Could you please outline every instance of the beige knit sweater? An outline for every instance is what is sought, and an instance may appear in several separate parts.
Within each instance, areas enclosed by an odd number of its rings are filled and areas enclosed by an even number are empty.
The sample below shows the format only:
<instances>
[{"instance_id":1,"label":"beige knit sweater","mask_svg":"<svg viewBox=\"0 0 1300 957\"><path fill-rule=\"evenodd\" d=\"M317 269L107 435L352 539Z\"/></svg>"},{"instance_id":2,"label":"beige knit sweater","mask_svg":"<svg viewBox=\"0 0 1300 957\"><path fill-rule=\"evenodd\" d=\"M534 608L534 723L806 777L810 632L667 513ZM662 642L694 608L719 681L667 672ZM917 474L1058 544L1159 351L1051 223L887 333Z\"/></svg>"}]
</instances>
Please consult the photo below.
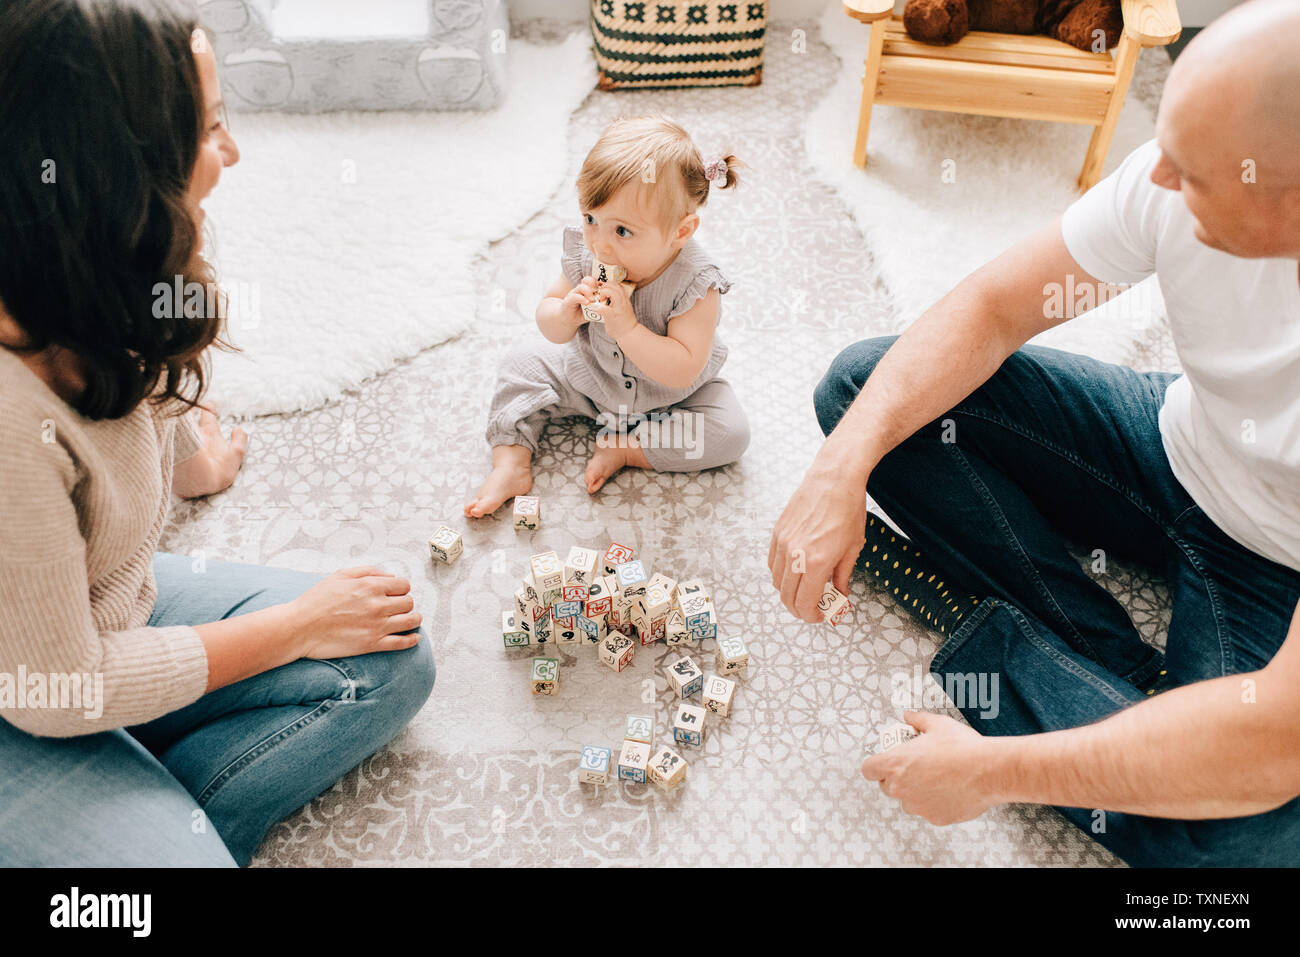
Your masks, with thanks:
<instances>
[{"instance_id":1,"label":"beige knit sweater","mask_svg":"<svg viewBox=\"0 0 1300 957\"><path fill-rule=\"evenodd\" d=\"M208 672L205 646L192 627L147 628L156 595L152 558L170 505L172 466L197 452L201 444L192 416L170 417L157 413L148 401L120 420L88 421L60 399L13 353L0 347L0 718L33 735L69 737L143 723L191 703L205 692ZM75 673L93 690L96 676L102 678L102 700L87 703L85 694L37 694L41 683L51 690Z\"/></svg>"}]
</instances>

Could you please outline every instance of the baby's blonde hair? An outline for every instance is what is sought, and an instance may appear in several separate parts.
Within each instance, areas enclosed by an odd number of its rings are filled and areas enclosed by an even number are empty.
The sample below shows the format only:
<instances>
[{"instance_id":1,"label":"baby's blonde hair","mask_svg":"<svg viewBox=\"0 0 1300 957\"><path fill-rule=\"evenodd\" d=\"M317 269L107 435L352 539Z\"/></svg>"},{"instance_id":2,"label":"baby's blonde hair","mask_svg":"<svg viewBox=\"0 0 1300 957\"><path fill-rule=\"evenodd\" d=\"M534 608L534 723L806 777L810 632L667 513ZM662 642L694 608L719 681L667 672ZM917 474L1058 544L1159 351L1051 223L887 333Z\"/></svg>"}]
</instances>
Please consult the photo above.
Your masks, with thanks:
<instances>
[{"instance_id":1,"label":"baby's blonde hair","mask_svg":"<svg viewBox=\"0 0 1300 957\"><path fill-rule=\"evenodd\" d=\"M584 211L601 207L629 182L638 184L641 196L655 212L655 220L664 234L669 235L681 220L707 203L711 186L700 152L682 127L664 114L616 118L605 130L587 155L578 178L577 188L580 206ZM737 168L743 165L733 154L722 156L727 168L725 180L717 182L720 189L738 186Z\"/></svg>"}]
</instances>

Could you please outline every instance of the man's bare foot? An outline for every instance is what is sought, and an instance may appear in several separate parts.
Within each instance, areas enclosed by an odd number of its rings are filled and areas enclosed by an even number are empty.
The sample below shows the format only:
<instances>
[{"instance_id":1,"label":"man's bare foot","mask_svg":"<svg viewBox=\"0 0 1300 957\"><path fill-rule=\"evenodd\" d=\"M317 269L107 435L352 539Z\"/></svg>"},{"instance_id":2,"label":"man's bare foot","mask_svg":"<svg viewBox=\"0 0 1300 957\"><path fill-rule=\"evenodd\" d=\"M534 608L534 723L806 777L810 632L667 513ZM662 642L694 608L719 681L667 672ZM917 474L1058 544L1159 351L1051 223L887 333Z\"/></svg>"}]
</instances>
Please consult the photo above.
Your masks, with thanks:
<instances>
[{"instance_id":1,"label":"man's bare foot","mask_svg":"<svg viewBox=\"0 0 1300 957\"><path fill-rule=\"evenodd\" d=\"M533 482L531 468L531 450L522 446L499 446L493 449L493 468L475 498L465 505L464 512L466 517L482 517L493 513L511 497L528 494L531 490Z\"/></svg>"}]
</instances>

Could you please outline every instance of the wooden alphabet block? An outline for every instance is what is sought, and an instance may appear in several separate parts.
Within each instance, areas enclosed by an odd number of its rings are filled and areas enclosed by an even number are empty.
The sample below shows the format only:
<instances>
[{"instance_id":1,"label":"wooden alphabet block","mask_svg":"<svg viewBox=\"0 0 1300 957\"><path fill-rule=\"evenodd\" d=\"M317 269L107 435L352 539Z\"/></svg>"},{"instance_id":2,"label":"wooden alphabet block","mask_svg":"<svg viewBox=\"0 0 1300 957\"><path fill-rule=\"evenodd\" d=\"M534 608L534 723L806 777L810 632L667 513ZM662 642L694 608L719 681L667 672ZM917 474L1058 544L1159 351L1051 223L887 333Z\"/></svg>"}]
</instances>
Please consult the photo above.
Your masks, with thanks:
<instances>
[{"instance_id":1,"label":"wooden alphabet block","mask_svg":"<svg viewBox=\"0 0 1300 957\"><path fill-rule=\"evenodd\" d=\"M834 627L838 625L852 607L847 597L838 591L833 584L828 582L818 603L818 608L822 612L824 620Z\"/></svg>"},{"instance_id":2,"label":"wooden alphabet block","mask_svg":"<svg viewBox=\"0 0 1300 957\"><path fill-rule=\"evenodd\" d=\"M559 596L563 583L563 575L562 568L557 555L553 550L535 555L530 558L530 566L532 577L537 589L542 596L542 604L549 606ZM547 596L554 592L554 597Z\"/></svg>"},{"instance_id":3,"label":"wooden alphabet block","mask_svg":"<svg viewBox=\"0 0 1300 957\"><path fill-rule=\"evenodd\" d=\"M665 632L664 639L666 644L670 646L681 645L696 640L686 627L683 614L679 608L674 607L665 618Z\"/></svg>"},{"instance_id":4,"label":"wooden alphabet block","mask_svg":"<svg viewBox=\"0 0 1300 957\"><path fill-rule=\"evenodd\" d=\"M616 572L620 593L630 598L638 598L645 594L649 577L641 561L635 559L617 566Z\"/></svg>"},{"instance_id":5,"label":"wooden alphabet block","mask_svg":"<svg viewBox=\"0 0 1300 957\"><path fill-rule=\"evenodd\" d=\"M541 657L533 659L532 674L532 691L534 695L555 695L558 685L559 659Z\"/></svg>"},{"instance_id":6,"label":"wooden alphabet block","mask_svg":"<svg viewBox=\"0 0 1300 957\"><path fill-rule=\"evenodd\" d=\"M636 600L642 617L648 620L665 617L669 610L671 602L669 592L660 584L650 583L647 587L645 593Z\"/></svg>"},{"instance_id":7,"label":"wooden alphabet block","mask_svg":"<svg viewBox=\"0 0 1300 957\"><path fill-rule=\"evenodd\" d=\"M664 667L669 681L675 692L683 699L698 693L703 687L703 673L690 657L684 656L678 658L670 659Z\"/></svg>"},{"instance_id":8,"label":"wooden alphabet block","mask_svg":"<svg viewBox=\"0 0 1300 957\"><path fill-rule=\"evenodd\" d=\"M573 601L557 600L551 606L551 613L554 618L571 618L582 613L583 605L582 601Z\"/></svg>"},{"instance_id":9,"label":"wooden alphabet block","mask_svg":"<svg viewBox=\"0 0 1300 957\"><path fill-rule=\"evenodd\" d=\"M620 672L630 665L633 659L636 646L632 639L620 633L615 632L608 635L599 645L598 658L605 664L616 672Z\"/></svg>"},{"instance_id":10,"label":"wooden alphabet block","mask_svg":"<svg viewBox=\"0 0 1300 957\"><path fill-rule=\"evenodd\" d=\"M529 599L526 589L520 589L514 596L514 604L515 620L518 625L531 633L533 626L542 616L545 610L538 601ZM537 594L534 589L533 594Z\"/></svg>"},{"instance_id":11,"label":"wooden alphabet block","mask_svg":"<svg viewBox=\"0 0 1300 957\"><path fill-rule=\"evenodd\" d=\"M642 645L646 645L664 639L666 632L666 616L651 620L642 619L636 623L636 633Z\"/></svg>"},{"instance_id":12,"label":"wooden alphabet block","mask_svg":"<svg viewBox=\"0 0 1300 957\"><path fill-rule=\"evenodd\" d=\"M526 646L530 644L531 629L526 629L516 626L516 619L515 614L506 610L502 615L502 627L504 646L508 648Z\"/></svg>"},{"instance_id":13,"label":"wooden alphabet block","mask_svg":"<svg viewBox=\"0 0 1300 957\"><path fill-rule=\"evenodd\" d=\"M706 677L703 690L703 705L709 711L724 717L728 715L732 704L736 685L735 681L716 675Z\"/></svg>"},{"instance_id":14,"label":"wooden alphabet block","mask_svg":"<svg viewBox=\"0 0 1300 957\"><path fill-rule=\"evenodd\" d=\"M543 645L552 641L553 637L553 624L549 614L544 609L542 617L535 622L533 628L533 641L539 645Z\"/></svg>"},{"instance_id":15,"label":"wooden alphabet block","mask_svg":"<svg viewBox=\"0 0 1300 957\"><path fill-rule=\"evenodd\" d=\"M717 637L716 659L718 670L721 674L728 676L746 673L749 656L749 651L746 644L741 638L735 636Z\"/></svg>"},{"instance_id":16,"label":"wooden alphabet block","mask_svg":"<svg viewBox=\"0 0 1300 957\"><path fill-rule=\"evenodd\" d=\"M666 594L668 602L672 604L675 600L678 583L670 577L659 572L655 572L651 577L647 585L647 589L657 585L662 587Z\"/></svg>"},{"instance_id":17,"label":"wooden alphabet block","mask_svg":"<svg viewBox=\"0 0 1300 957\"><path fill-rule=\"evenodd\" d=\"M703 625L707 623L712 606L712 602L708 597L701 595L693 595L681 602L680 606L687 629L691 629L698 625Z\"/></svg>"},{"instance_id":18,"label":"wooden alphabet block","mask_svg":"<svg viewBox=\"0 0 1300 957\"><path fill-rule=\"evenodd\" d=\"M914 728L905 723L898 723L885 727L880 733L880 738L876 753L881 753L906 742L916 737L917 733Z\"/></svg>"},{"instance_id":19,"label":"wooden alphabet block","mask_svg":"<svg viewBox=\"0 0 1300 957\"><path fill-rule=\"evenodd\" d=\"M622 283L626 278L628 270L619 265L594 262L592 275L597 283Z\"/></svg>"},{"instance_id":20,"label":"wooden alphabet block","mask_svg":"<svg viewBox=\"0 0 1300 957\"><path fill-rule=\"evenodd\" d=\"M632 548L615 543L611 543L604 555L602 561L602 572L605 576L612 577L616 576L617 565L632 561L636 557Z\"/></svg>"},{"instance_id":21,"label":"wooden alphabet block","mask_svg":"<svg viewBox=\"0 0 1300 957\"><path fill-rule=\"evenodd\" d=\"M432 560L448 564L454 563L463 553L462 536L446 525L439 527L428 541Z\"/></svg>"},{"instance_id":22,"label":"wooden alphabet block","mask_svg":"<svg viewBox=\"0 0 1300 957\"><path fill-rule=\"evenodd\" d=\"M536 530L540 525L541 520L540 503L539 497L533 496L515 496L513 511L513 527L517 530L525 529Z\"/></svg>"},{"instance_id":23,"label":"wooden alphabet block","mask_svg":"<svg viewBox=\"0 0 1300 957\"><path fill-rule=\"evenodd\" d=\"M578 780L582 783L599 784L608 784L611 759L611 752L609 748L588 745L583 747L580 758L578 774Z\"/></svg>"},{"instance_id":24,"label":"wooden alphabet block","mask_svg":"<svg viewBox=\"0 0 1300 957\"><path fill-rule=\"evenodd\" d=\"M585 603L583 614L587 617L593 619L606 617L611 608L616 585L613 579L599 575L590 585L588 598Z\"/></svg>"},{"instance_id":25,"label":"wooden alphabet block","mask_svg":"<svg viewBox=\"0 0 1300 957\"><path fill-rule=\"evenodd\" d=\"M589 644L599 644L606 636L607 632L601 619L593 620L589 619L584 616L579 615L574 618L577 629Z\"/></svg>"},{"instance_id":26,"label":"wooden alphabet block","mask_svg":"<svg viewBox=\"0 0 1300 957\"><path fill-rule=\"evenodd\" d=\"M655 722L653 716L647 715L627 715L625 730L625 739L643 743L647 745L652 743Z\"/></svg>"},{"instance_id":27,"label":"wooden alphabet block","mask_svg":"<svg viewBox=\"0 0 1300 957\"><path fill-rule=\"evenodd\" d=\"M552 617L553 626L552 631L553 641L558 645L567 645L578 644L583 640L577 627L575 617Z\"/></svg>"},{"instance_id":28,"label":"wooden alphabet block","mask_svg":"<svg viewBox=\"0 0 1300 957\"><path fill-rule=\"evenodd\" d=\"M708 712L703 708L691 704L681 703L677 707L672 726L674 740L679 744L695 746L700 746L702 742L706 716Z\"/></svg>"},{"instance_id":29,"label":"wooden alphabet block","mask_svg":"<svg viewBox=\"0 0 1300 957\"><path fill-rule=\"evenodd\" d=\"M625 740L620 753L618 765L618 779L641 783L646 783L647 765L651 750L650 745L636 741Z\"/></svg>"},{"instance_id":30,"label":"wooden alphabet block","mask_svg":"<svg viewBox=\"0 0 1300 957\"><path fill-rule=\"evenodd\" d=\"M609 614L609 625L612 630L626 631L632 629L631 612L635 604L635 600L617 592L613 597Z\"/></svg>"},{"instance_id":31,"label":"wooden alphabet block","mask_svg":"<svg viewBox=\"0 0 1300 957\"><path fill-rule=\"evenodd\" d=\"M712 604L708 603L703 615L697 615L693 622L690 616L686 617L688 630L693 637L700 639L717 638L717 622L716 613Z\"/></svg>"},{"instance_id":32,"label":"wooden alphabet block","mask_svg":"<svg viewBox=\"0 0 1300 957\"><path fill-rule=\"evenodd\" d=\"M569 585L589 586L596 576L596 569L598 558L595 550L574 545L570 550L564 566L564 584Z\"/></svg>"},{"instance_id":33,"label":"wooden alphabet block","mask_svg":"<svg viewBox=\"0 0 1300 957\"><path fill-rule=\"evenodd\" d=\"M712 601L711 593L702 582L696 579L684 581L677 585L674 595L675 599L680 606L684 607L688 600L695 598L702 598L706 601Z\"/></svg>"},{"instance_id":34,"label":"wooden alphabet block","mask_svg":"<svg viewBox=\"0 0 1300 957\"><path fill-rule=\"evenodd\" d=\"M666 792L672 791L685 781L687 765L681 755L669 747L665 746L657 750L650 758L647 764L647 773L651 781L658 785Z\"/></svg>"}]
</instances>

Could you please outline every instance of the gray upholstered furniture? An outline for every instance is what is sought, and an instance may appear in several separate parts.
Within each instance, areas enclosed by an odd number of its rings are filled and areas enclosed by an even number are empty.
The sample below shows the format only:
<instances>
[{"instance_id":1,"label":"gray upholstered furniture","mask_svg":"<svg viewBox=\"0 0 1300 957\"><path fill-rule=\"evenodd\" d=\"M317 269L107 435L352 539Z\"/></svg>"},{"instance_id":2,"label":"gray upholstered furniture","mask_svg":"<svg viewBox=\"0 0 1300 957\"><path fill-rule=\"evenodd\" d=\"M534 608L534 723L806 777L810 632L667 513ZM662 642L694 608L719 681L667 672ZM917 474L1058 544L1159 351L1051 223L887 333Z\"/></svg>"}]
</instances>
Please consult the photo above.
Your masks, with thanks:
<instances>
[{"instance_id":1,"label":"gray upholstered furniture","mask_svg":"<svg viewBox=\"0 0 1300 957\"><path fill-rule=\"evenodd\" d=\"M282 37L274 30L274 0L199 0L200 15L211 36L219 64L224 97L232 109L314 113L338 110L480 110L495 107L505 88L509 24L506 0L423 0L428 6L428 29L422 34L372 36L312 36L305 29Z\"/></svg>"}]
</instances>

